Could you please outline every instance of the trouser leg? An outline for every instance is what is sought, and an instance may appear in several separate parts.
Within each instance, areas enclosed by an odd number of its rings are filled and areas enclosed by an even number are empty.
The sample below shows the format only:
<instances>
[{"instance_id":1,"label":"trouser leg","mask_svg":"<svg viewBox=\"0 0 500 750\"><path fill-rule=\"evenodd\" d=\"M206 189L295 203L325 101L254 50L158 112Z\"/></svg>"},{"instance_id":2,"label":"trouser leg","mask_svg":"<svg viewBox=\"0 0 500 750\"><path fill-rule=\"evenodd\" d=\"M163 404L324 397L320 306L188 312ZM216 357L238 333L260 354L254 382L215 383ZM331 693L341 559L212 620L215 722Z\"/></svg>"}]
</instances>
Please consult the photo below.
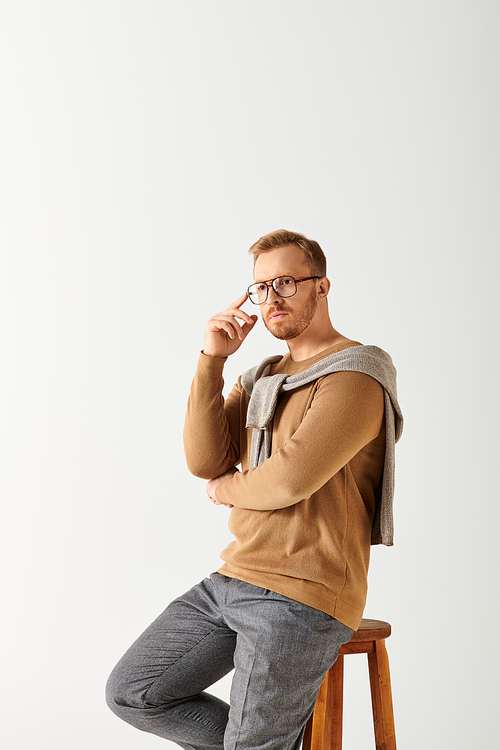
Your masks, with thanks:
<instances>
[{"instance_id":1,"label":"trouser leg","mask_svg":"<svg viewBox=\"0 0 500 750\"><path fill-rule=\"evenodd\" d=\"M229 707L225 702L204 692L207 687L232 670L236 635L222 620L215 597L212 582L207 578L171 604L151 625L130 648L111 673L107 685L107 701L112 711L127 722L140 729L170 740L185 748L200 750L221 750Z\"/></svg>"},{"instance_id":2,"label":"trouser leg","mask_svg":"<svg viewBox=\"0 0 500 750\"><path fill-rule=\"evenodd\" d=\"M306 722L312 711L318 690L326 672L336 660L340 645L350 639L353 631L325 613L272 592L235 579L214 574L170 605L129 650L115 668L108 681L108 704L118 716L138 728L175 742L187 750L262 750L298 750ZM203 691L232 669L234 659L235 670L231 691L231 707Z\"/></svg>"},{"instance_id":3,"label":"trouser leg","mask_svg":"<svg viewBox=\"0 0 500 750\"><path fill-rule=\"evenodd\" d=\"M229 592L224 612L227 624L237 632L237 643L234 657L235 671L231 690L230 709L224 744L225 750L299 750L306 722L313 710L318 691L325 674L336 660L340 646L351 639L353 631L327 614L272 592L233 579L228 585Z\"/></svg>"}]
</instances>

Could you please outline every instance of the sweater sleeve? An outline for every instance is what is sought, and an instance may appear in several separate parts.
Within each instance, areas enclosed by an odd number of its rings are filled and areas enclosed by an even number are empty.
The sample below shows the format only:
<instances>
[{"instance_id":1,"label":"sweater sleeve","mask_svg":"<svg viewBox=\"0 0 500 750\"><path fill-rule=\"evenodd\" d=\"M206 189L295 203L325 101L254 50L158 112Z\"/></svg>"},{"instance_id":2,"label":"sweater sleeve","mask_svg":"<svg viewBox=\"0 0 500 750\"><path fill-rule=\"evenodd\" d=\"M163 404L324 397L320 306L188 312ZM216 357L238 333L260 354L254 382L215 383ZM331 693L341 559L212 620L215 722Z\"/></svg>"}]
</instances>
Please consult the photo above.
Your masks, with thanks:
<instances>
[{"instance_id":1,"label":"sweater sleeve","mask_svg":"<svg viewBox=\"0 0 500 750\"><path fill-rule=\"evenodd\" d=\"M240 459L239 436L241 386L236 385L225 400L222 395L224 383L222 375L225 360L207 356L200 352L197 368L191 387L188 403L183 435L186 460L189 469L195 476L205 479L212 479L221 475L237 464Z\"/></svg>"},{"instance_id":2,"label":"sweater sleeve","mask_svg":"<svg viewBox=\"0 0 500 750\"><path fill-rule=\"evenodd\" d=\"M318 383L312 402L297 430L266 460L257 467L223 478L216 490L217 500L242 508L258 510L272 510L289 506L309 497L321 487L366 445L377 437L382 427L384 412L384 392L380 384L368 375L357 372L339 372L322 378Z\"/></svg>"}]
</instances>

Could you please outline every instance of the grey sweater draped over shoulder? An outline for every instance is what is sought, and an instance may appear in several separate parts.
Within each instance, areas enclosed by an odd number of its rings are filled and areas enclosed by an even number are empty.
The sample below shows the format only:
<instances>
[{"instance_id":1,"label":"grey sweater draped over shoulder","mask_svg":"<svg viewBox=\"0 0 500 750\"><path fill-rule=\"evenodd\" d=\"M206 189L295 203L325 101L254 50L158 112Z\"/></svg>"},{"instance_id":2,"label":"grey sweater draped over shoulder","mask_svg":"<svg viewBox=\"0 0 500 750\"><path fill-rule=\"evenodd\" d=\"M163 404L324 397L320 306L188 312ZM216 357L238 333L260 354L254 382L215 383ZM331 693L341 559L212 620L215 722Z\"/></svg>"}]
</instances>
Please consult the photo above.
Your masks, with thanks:
<instances>
[{"instance_id":1,"label":"grey sweater draped over shoulder","mask_svg":"<svg viewBox=\"0 0 500 750\"><path fill-rule=\"evenodd\" d=\"M243 373L241 382L250 399L247 414L246 428L253 428L250 457L250 468L255 467L270 456L272 422L278 397L281 392L291 390L330 374L343 371L355 371L367 374L377 380L384 389L386 438L386 446L382 479L377 489L375 514L372 530L371 544L383 544L389 546L393 545L393 504L395 480L395 444L401 437L403 426L403 416L397 400L396 370L389 354L375 345L358 345L327 356L302 372L292 376L281 374L270 375L272 364L282 359L282 355L269 356L259 365Z\"/></svg>"}]
</instances>

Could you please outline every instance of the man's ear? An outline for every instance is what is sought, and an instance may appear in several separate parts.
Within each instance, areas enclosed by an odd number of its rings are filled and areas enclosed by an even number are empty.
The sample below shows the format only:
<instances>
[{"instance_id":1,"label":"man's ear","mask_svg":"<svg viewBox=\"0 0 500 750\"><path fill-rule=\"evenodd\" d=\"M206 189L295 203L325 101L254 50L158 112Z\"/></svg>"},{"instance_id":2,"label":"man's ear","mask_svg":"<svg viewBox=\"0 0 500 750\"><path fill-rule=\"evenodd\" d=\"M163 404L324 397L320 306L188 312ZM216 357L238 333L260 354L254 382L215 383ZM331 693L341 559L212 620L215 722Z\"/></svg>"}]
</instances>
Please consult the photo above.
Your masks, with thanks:
<instances>
[{"instance_id":1,"label":"man's ear","mask_svg":"<svg viewBox=\"0 0 500 750\"><path fill-rule=\"evenodd\" d=\"M325 298L328 294L332 285L330 281L327 277L323 277L318 280L318 294L321 298Z\"/></svg>"}]
</instances>

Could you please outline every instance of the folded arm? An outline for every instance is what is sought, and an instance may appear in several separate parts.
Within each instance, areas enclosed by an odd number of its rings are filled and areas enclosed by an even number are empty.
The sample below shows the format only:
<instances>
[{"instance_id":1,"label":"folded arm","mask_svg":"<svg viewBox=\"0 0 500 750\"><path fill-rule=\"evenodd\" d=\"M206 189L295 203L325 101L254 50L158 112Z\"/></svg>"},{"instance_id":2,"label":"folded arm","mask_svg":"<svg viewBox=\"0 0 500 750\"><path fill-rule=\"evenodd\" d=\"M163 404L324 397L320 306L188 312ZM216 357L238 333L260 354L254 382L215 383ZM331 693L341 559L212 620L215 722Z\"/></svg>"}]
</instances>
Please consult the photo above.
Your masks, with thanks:
<instances>
[{"instance_id":1,"label":"folded arm","mask_svg":"<svg viewBox=\"0 0 500 750\"><path fill-rule=\"evenodd\" d=\"M318 385L313 401L298 429L272 456L255 468L222 477L215 488L216 498L221 504L230 504L236 507L259 510L272 510L292 505L310 496L322 486L380 432L384 414L384 395L381 385L369 376L358 372L340 372L323 378Z\"/></svg>"}]
</instances>

